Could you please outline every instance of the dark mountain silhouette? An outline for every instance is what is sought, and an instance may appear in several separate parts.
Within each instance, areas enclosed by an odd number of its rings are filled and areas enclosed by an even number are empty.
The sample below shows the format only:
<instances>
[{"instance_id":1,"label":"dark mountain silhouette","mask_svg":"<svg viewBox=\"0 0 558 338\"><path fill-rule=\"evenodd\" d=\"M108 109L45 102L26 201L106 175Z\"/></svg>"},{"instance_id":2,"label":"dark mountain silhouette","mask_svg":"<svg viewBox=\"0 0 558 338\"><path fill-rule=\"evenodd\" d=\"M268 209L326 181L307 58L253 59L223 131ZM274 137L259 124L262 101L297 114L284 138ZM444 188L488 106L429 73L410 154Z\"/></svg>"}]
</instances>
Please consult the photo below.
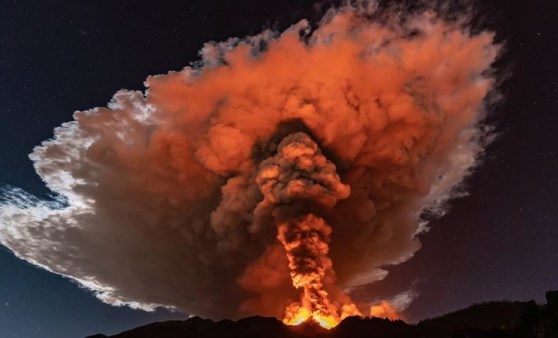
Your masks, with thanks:
<instances>
[{"instance_id":1,"label":"dark mountain silhouette","mask_svg":"<svg viewBox=\"0 0 558 338\"><path fill-rule=\"evenodd\" d=\"M114 335L109 338L279 338L362 338L366 337L391 338L558 338L558 291L549 291L546 295L547 305L538 306L534 301L526 302L491 302L473 305L465 309L450 313L437 318L425 320L417 324L408 324L402 321L392 321L383 319L351 317L344 320L335 328L328 331L311 322L293 327L283 325L281 321L274 318L258 317L249 317L237 321L223 320L215 322L211 320L194 317L184 321L170 321L153 323ZM108 338L106 335L98 334L86 338Z\"/></svg>"},{"instance_id":2,"label":"dark mountain silhouette","mask_svg":"<svg viewBox=\"0 0 558 338\"><path fill-rule=\"evenodd\" d=\"M486 302L488 303L476 304L464 309L453 312L437 318L422 321L417 326L418 331L428 333L428 338L447 337L451 337L453 333L470 329L485 330L497 329L504 330L514 329L520 321L527 304L524 302Z\"/></svg>"}]
</instances>

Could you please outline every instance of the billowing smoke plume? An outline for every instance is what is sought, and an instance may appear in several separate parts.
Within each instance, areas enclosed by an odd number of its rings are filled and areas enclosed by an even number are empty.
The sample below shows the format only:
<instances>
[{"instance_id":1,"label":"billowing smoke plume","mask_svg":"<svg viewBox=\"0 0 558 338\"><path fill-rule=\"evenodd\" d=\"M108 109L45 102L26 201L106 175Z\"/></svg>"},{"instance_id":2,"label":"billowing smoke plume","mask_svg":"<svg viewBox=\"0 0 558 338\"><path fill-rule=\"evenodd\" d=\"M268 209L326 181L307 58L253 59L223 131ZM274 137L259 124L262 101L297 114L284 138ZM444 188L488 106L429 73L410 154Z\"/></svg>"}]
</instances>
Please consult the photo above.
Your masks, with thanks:
<instances>
[{"instance_id":1,"label":"billowing smoke plume","mask_svg":"<svg viewBox=\"0 0 558 338\"><path fill-rule=\"evenodd\" d=\"M483 151L483 102L495 84L490 67L498 53L491 33L470 33L463 20L446 21L430 11L411 14L373 15L368 8L347 6L330 11L315 30L304 20L282 33L267 31L254 37L204 45L200 62L183 70L147 78L145 92L119 90L107 107L74 113L74 120L55 129L53 138L36 147L30 156L39 175L58 198L44 202L17 189L7 190L0 208L0 241L20 258L81 283L106 303L146 309L163 306L214 318L256 314L284 316L287 306L307 306L312 310L330 307L367 314L366 305L350 297L350 291L385 277L384 267L406 261L421 247L416 235L427 229L421 215L440 215ZM296 288L298 278L320 279L321 286ZM300 295L305 292L312 293L311 305Z\"/></svg>"},{"instance_id":2,"label":"billowing smoke plume","mask_svg":"<svg viewBox=\"0 0 558 338\"><path fill-rule=\"evenodd\" d=\"M302 290L301 300L287 306L285 323L296 324L311 317L327 328L336 325L342 316L360 314L353 303L348 301L346 295L341 301L346 303L337 304L330 302L338 299L330 299L327 287L331 288L336 285L325 285L327 276L330 281L334 280L332 262L328 256L331 227L321 218L315 215L319 209L326 211L334 207L338 200L347 198L350 194L350 188L341 182L334 165L323 156L316 143L306 134L300 132L285 137L279 145L276 155L262 162L256 180L265 199L256 207L256 215L260 213L258 209L271 207L278 229L278 240L282 244L287 256L293 287Z\"/></svg>"}]
</instances>

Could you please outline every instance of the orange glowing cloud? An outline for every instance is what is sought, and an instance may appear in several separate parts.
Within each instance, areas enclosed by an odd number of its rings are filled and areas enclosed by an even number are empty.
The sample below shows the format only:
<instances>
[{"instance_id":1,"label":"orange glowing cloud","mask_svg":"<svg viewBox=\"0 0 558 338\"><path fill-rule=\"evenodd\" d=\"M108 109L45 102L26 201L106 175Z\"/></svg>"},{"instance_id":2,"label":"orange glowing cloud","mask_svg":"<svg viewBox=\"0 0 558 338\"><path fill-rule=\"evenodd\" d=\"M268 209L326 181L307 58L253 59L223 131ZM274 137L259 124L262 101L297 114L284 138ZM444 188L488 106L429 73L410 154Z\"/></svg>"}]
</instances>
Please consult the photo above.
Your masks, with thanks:
<instances>
[{"instance_id":1,"label":"orange glowing cloud","mask_svg":"<svg viewBox=\"0 0 558 338\"><path fill-rule=\"evenodd\" d=\"M283 32L266 31L255 36L204 45L200 61L179 71L147 77L145 92L119 90L107 106L74 113L74 120L55 129L53 137L35 148L30 157L38 174L56 197L54 201L43 201L18 189L6 190L0 205L0 242L22 259L78 282L106 303L150 310L160 306L213 318L232 318L253 314L276 316L292 323L312 317L330 327L348 315L369 313L369 300L353 298L351 291L386 277L385 267L409 260L421 246L418 235L426 230L428 218L444 214L447 200L461 194L458 188L482 155L489 130L483 123L488 99L494 91L495 77L491 67L499 52L491 32L471 32L465 20L451 20L431 10L410 11L389 9L380 14L365 5L348 5L332 10L314 27L304 19ZM386 302L372 307L370 315L394 319L398 315Z\"/></svg>"},{"instance_id":2,"label":"orange glowing cloud","mask_svg":"<svg viewBox=\"0 0 558 338\"><path fill-rule=\"evenodd\" d=\"M400 317L396 310L386 301L383 301L378 304L374 305L370 308L370 317L381 318L385 319L396 320L400 319Z\"/></svg>"}]
</instances>

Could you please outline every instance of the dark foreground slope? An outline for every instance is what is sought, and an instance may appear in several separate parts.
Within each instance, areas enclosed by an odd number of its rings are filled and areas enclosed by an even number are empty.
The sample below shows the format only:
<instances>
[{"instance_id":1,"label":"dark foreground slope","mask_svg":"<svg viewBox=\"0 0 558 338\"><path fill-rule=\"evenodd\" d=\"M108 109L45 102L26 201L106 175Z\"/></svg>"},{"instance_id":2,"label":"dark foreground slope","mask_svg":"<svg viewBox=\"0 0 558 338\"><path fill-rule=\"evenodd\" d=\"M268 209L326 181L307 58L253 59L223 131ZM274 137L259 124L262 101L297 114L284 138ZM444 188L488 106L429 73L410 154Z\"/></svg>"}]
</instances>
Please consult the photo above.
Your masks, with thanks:
<instances>
[{"instance_id":1,"label":"dark foreground slope","mask_svg":"<svg viewBox=\"0 0 558 338\"><path fill-rule=\"evenodd\" d=\"M250 317L235 322L227 320L215 322L197 317L182 321L171 321L155 323L130 330L110 337L115 338L281 338L300 338L304 337L321 338L359 338L370 337L393 338L558 338L558 291L547 292L547 305L539 306L533 302L493 302L480 304L436 318L423 321L415 325L406 324L402 321L392 321L373 318L365 318L351 317L346 319L335 328L329 331L312 324L308 324L295 327L285 326L276 318ZM107 338L103 335L94 335L87 338Z\"/></svg>"}]
</instances>

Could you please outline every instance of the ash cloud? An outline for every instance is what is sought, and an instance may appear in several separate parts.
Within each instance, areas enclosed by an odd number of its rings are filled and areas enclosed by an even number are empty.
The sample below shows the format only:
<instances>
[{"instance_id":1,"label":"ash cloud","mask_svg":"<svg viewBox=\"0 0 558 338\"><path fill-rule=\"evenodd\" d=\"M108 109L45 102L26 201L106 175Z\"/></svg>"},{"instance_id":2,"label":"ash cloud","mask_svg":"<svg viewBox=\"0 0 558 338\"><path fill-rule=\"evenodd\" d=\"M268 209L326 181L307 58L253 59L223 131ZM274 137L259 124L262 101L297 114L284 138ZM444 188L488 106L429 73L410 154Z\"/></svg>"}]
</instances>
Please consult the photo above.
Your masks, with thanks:
<instances>
[{"instance_id":1,"label":"ash cloud","mask_svg":"<svg viewBox=\"0 0 558 338\"><path fill-rule=\"evenodd\" d=\"M280 140L299 131L311 136L330 162L334 161L341 184L350 187L350 194L337 201L324 217L330 227L329 256L335 269L337 286L347 292L386 277L385 267L409 260L421 246L417 235L427 229L422 215L440 215L446 210L445 201L459 194L459 184L470 174L483 151L485 99L494 90L495 80L491 67L499 51L490 32L471 33L464 20L446 20L432 11L398 12L381 20L370 12L377 9L360 4L331 10L315 29L303 20L282 33L267 31L257 36L204 45L200 62L176 72L146 78L146 92L121 90L115 94L108 106L74 113L74 120L55 129L53 138L36 147L30 155L37 173L58 198L55 202L42 201L18 189L6 190L0 208L0 242L24 260L75 281L94 292L103 302L148 310L161 306L214 318L258 314L282 317L286 305L298 298L290 280L287 258L276 237L277 229L270 211L257 206L265 199L255 179L261 163L276 154Z\"/></svg>"}]
</instances>

